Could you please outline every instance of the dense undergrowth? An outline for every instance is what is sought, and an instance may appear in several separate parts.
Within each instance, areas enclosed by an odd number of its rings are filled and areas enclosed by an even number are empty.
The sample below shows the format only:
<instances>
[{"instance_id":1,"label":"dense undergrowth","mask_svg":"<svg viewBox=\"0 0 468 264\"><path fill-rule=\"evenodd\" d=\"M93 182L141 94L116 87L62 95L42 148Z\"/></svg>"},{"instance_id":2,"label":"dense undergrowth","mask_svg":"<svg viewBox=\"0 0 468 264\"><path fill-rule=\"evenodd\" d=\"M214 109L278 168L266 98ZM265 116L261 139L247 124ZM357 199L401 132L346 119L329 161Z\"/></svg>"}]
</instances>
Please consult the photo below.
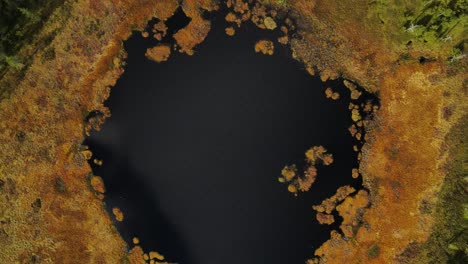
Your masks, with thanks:
<instances>
[{"instance_id":1,"label":"dense undergrowth","mask_svg":"<svg viewBox=\"0 0 468 264\"><path fill-rule=\"evenodd\" d=\"M438 219L436 222L429 240L421 246L419 250L416 250L419 246L413 248L415 252L419 251L419 258L425 263L468 263L468 256L466 251L468 250L468 207L466 164L468 147L467 142L468 137L465 130L468 123L468 116L465 116L447 137L446 145L449 149L452 162L445 168L448 172L440 193L440 199L434 208L426 208L430 213L433 209Z\"/></svg>"}]
</instances>

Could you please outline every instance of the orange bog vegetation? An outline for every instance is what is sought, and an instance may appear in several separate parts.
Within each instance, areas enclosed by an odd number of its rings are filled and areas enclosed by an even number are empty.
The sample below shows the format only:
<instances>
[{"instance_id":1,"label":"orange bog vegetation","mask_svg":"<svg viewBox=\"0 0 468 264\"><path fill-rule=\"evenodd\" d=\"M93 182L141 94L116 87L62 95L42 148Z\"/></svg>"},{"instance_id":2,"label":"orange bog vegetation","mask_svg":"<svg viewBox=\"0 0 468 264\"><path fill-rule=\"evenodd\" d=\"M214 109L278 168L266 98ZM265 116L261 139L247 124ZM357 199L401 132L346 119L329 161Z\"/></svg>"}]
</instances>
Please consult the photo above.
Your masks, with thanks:
<instances>
[{"instance_id":1,"label":"orange bog vegetation","mask_svg":"<svg viewBox=\"0 0 468 264\"><path fill-rule=\"evenodd\" d=\"M103 104L123 71L126 55L122 44L134 30L142 30L154 16L164 22L180 7L190 20L189 24L174 34L175 46L157 46L148 50L147 56L157 62L168 60L172 49L192 55L210 32L212 22L204 16L205 12L220 12L222 3L228 8L225 19L232 24L225 33L233 35L236 27L250 22L262 29L282 31L278 41L291 49L293 57L303 63L310 75L319 74L323 81L343 78L350 95L351 134L359 142L354 149L358 153L359 165L349 177L362 177L364 190L357 190L348 186L340 187L334 196L315 206L317 220L326 225L338 220L329 214L335 209L343 219L339 229L330 232L330 239L315 251L315 256L307 263L445 263L464 252L467 242L457 235L466 223L466 171L465 160L467 116L466 33L462 27L465 23L467 9L465 1L432 1L430 5L421 0L402 2L394 0L357 3L349 0L231 0L224 2L212 0L104 1L64 1L16 54L0 77L0 210L0 263L162 263L164 256L154 251L145 253L140 246L129 248L118 233L103 205L104 182L93 174L87 161L93 159L91 152L82 145L84 137L92 129L97 129L111 113ZM333 156L319 145L306 152L309 165L304 172L298 172L296 166L286 166L279 181L287 183L289 192L308 191L317 175L317 162L325 166L333 163ZM257 52L269 55L274 53L274 40L260 39L253 48ZM380 107L369 103L357 104L364 90L375 94L380 99ZM154 30L156 40L166 34L166 27L160 23ZM324 96L334 99L346 97L328 89ZM84 120L94 109L102 113L101 117ZM118 221L125 221L121 211L117 207L113 212ZM363 120L363 113L373 113L373 120Z\"/></svg>"}]
</instances>

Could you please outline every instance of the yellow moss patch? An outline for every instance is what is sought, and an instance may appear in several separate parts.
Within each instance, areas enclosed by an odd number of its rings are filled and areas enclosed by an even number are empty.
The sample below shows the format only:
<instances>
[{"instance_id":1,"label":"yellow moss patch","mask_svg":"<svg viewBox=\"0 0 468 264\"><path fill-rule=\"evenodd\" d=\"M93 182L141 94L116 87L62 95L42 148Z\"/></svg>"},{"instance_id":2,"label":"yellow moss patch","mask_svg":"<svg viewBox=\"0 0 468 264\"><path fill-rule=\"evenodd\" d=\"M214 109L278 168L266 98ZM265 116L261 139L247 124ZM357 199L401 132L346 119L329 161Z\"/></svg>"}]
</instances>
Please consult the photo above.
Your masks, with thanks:
<instances>
[{"instance_id":1,"label":"yellow moss patch","mask_svg":"<svg viewBox=\"0 0 468 264\"><path fill-rule=\"evenodd\" d=\"M360 119L361 121L361 116L359 110L357 109L352 109L351 114L351 119L355 122L359 121Z\"/></svg>"},{"instance_id":2,"label":"yellow moss patch","mask_svg":"<svg viewBox=\"0 0 468 264\"><path fill-rule=\"evenodd\" d=\"M270 17L265 17L264 20L264 24L266 28L267 29L272 30L276 29L277 25L274 19Z\"/></svg>"},{"instance_id":3,"label":"yellow moss patch","mask_svg":"<svg viewBox=\"0 0 468 264\"><path fill-rule=\"evenodd\" d=\"M294 193L298 192L297 191L297 190L296 186L295 186L291 184L287 186L289 187L287 188L289 192Z\"/></svg>"},{"instance_id":4,"label":"yellow moss patch","mask_svg":"<svg viewBox=\"0 0 468 264\"><path fill-rule=\"evenodd\" d=\"M113 213L116 220L120 222L122 222L124 220L124 216L122 211L117 207L114 207L112 210Z\"/></svg>"},{"instance_id":5,"label":"yellow moss patch","mask_svg":"<svg viewBox=\"0 0 468 264\"><path fill-rule=\"evenodd\" d=\"M295 166L286 166L282 169L281 173L285 180L287 181L291 181L296 175L297 170Z\"/></svg>"},{"instance_id":6,"label":"yellow moss patch","mask_svg":"<svg viewBox=\"0 0 468 264\"><path fill-rule=\"evenodd\" d=\"M158 253L159 252L152 251L150 252L149 253L149 258L151 259L164 260L164 256Z\"/></svg>"},{"instance_id":7,"label":"yellow moss patch","mask_svg":"<svg viewBox=\"0 0 468 264\"><path fill-rule=\"evenodd\" d=\"M326 98L331 98L329 99L335 100L339 99L340 96L339 93L333 91L332 88L328 87L329 88L326 88L325 92Z\"/></svg>"},{"instance_id":8,"label":"yellow moss patch","mask_svg":"<svg viewBox=\"0 0 468 264\"><path fill-rule=\"evenodd\" d=\"M101 177L99 176L92 176L90 180L91 185L95 191L101 193L105 193L105 188L104 183Z\"/></svg>"}]
</instances>

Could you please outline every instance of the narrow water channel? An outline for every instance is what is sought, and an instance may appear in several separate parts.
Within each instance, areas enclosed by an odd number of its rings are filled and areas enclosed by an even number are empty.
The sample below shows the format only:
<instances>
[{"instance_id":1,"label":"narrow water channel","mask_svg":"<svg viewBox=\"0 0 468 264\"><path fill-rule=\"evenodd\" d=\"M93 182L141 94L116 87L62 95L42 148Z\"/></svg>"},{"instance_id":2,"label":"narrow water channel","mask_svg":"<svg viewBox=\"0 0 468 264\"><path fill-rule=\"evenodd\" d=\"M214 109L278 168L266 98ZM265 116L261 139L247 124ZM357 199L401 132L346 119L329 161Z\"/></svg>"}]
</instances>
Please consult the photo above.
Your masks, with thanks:
<instances>
[{"instance_id":1,"label":"narrow water channel","mask_svg":"<svg viewBox=\"0 0 468 264\"><path fill-rule=\"evenodd\" d=\"M145 58L145 51L154 41L135 33L125 44L128 56L125 72L112 90L110 99L106 103L112 113L100 132L94 132L86 141L96 157L104 161L102 166L93 165L94 174L102 176L107 189L105 201L108 209L117 206L124 212L125 220L115 225L129 245L134 236L139 237L145 251L156 250L165 255L168 260L183 264L288 263L303 263L321 243L328 239L332 227L319 225L311 206L332 195L338 187L347 184L358 185L358 181L351 178L351 169L356 166L356 153L352 150L353 142L347 130L351 124L348 108L348 91L338 81L325 84L305 71L304 66L292 59L288 49L275 42L275 56L255 55L254 45L257 40L270 37L275 33L260 30L252 25L243 26L232 38L223 32L226 25L221 14L213 18L213 27L205 42L198 46L193 57L173 52L168 62L156 63ZM324 145L334 156L335 161L331 166L319 168L317 180L310 191L295 197L277 179L284 165L302 162L306 149L316 145ZM324 89L330 85L341 94L341 99L334 101L325 98ZM177 27L184 21L171 21Z\"/></svg>"}]
</instances>

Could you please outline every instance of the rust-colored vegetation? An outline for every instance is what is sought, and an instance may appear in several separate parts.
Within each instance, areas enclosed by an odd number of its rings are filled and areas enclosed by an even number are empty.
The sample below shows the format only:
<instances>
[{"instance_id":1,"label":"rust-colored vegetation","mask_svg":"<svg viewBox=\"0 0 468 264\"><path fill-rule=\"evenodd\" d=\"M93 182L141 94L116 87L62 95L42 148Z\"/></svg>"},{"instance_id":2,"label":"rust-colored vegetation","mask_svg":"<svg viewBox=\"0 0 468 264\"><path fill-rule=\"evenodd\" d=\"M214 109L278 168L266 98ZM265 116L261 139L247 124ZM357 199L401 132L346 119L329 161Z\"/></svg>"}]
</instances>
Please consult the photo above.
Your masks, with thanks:
<instances>
[{"instance_id":1,"label":"rust-colored vegetation","mask_svg":"<svg viewBox=\"0 0 468 264\"><path fill-rule=\"evenodd\" d=\"M297 196L298 191L305 192L309 190L314 182L317 176L317 170L316 165L320 163L327 166L333 163L333 155L325 152L328 151L322 146L314 146L305 153L306 159L307 164L302 174L299 173L295 164L288 166L286 166L282 169L281 174L282 176L278 178L278 181L282 183L288 184L287 190Z\"/></svg>"},{"instance_id":2,"label":"rust-colored vegetation","mask_svg":"<svg viewBox=\"0 0 468 264\"><path fill-rule=\"evenodd\" d=\"M234 36L235 34L235 29L232 27L227 27L225 30L226 34L229 36Z\"/></svg>"},{"instance_id":3,"label":"rust-colored vegetation","mask_svg":"<svg viewBox=\"0 0 468 264\"><path fill-rule=\"evenodd\" d=\"M118 222L122 222L124 219L124 215L122 211L118 207L114 207L112 210L112 214L113 213L115 218Z\"/></svg>"},{"instance_id":4,"label":"rust-colored vegetation","mask_svg":"<svg viewBox=\"0 0 468 264\"><path fill-rule=\"evenodd\" d=\"M257 53L261 53L265 55L273 55L274 53L274 45L272 41L266 40L259 40L255 45L255 52Z\"/></svg>"},{"instance_id":5,"label":"rust-colored vegetation","mask_svg":"<svg viewBox=\"0 0 468 264\"><path fill-rule=\"evenodd\" d=\"M338 100L340 98L340 94L338 92L334 92L332 88L328 87L327 89L326 87L325 94L326 98L331 98L333 100Z\"/></svg>"},{"instance_id":6,"label":"rust-colored vegetation","mask_svg":"<svg viewBox=\"0 0 468 264\"><path fill-rule=\"evenodd\" d=\"M325 224L329 225L335 222L334 216L329 214L319 213L317 213L316 217L317 221L321 224Z\"/></svg>"},{"instance_id":7,"label":"rust-colored vegetation","mask_svg":"<svg viewBox=\"0 0 468 264\"><path fill-rule=\"evenodd\" d=\"M250 22L262 29L270 30L274 30L281 25L280 29L284 36L278 37L277 41L286 46L289 42L289 35L288 37L289 28L294 29L294 26L291 19L287 18L282 22L282 26L278 20L277 22L278 14L277 9L268 8L259 2L254 1L234 0L226 0L226 5L230 11L228 13L225 17L225 20L234 26L240 27L245 22ZM255 51L260 52L266 55L272 55L274 52L274 43L270 40L259 40L255 46ZM229 29L229 33L233 30Z\"/></svg>"},{"instance_id":8,"label":"rust-colored vegetation","mask_svg":"<svg viewBox=\"0 0 468 264\"><path fill-rule=\"evenodd\" d=\"M447 149L458 146L444 146L445 136L466 112L466 93L466 58L463 54L466 44L458 22L458 15L464 7L456 0L449 6L437 1L425 8L425 1L415 1L410 4L399 4L395 1L388 1L385 5L378 2L356 8L354 1L317 1L293 0L284 5L270 1L264 1L280 9L284 8L293 11L299 37L290 40L293 56L308 65L313 65L323 80L345 77L352 101L350 105L351 117L354 123L350 128L350 133L361 142L365 131L365 142L359 155L360 167L353 173L356 178L360 173L369 194L348 203L359 203L364 206L358 210L343 210L351 224L356 216L361 224L345 227L346 233L332 232L331 239L315 252L320 257L310 262L331 263L393 263L404 258L405 263L428 263L427 253L436 250L428 248L425 243L431 234L436 215L419 210L423 202L433 204L439 199L438 193L447 174L445 166L451 162ZM362 96L356 84L371 92L378 92L381 107L365 102L357 105L356 99ZM431 26L444 27L436 17L455 21L445 35L438 37L430 36ZM374 113L374 121L365 120L364 113ZM418 19L423 17L430 19L428 26ZM446 261L451 255L436 257ZM447 18L448 13L454 14L453 18ZM371 202L365 207L366 202L365 196Z\"/></svg>"},{"instance_id":9,"label":"rust-colored vegetation","mask_svg":"<svg viewBox=\"0 0 468 264\"><path fill-rule=\"evenodd\" d=\"M90 181L91 169L87 162L91 155L82 144L86 129L86 116L95 109L107 117L108 110L102 104L109 94L109 87L113 86L122 72L121 62L124 57L122 41L128 38L133 28L143 28L151 17L157 17L164 20L173 14L177 6L176 2L163 0L152 2L115 1L67 1L54 12L37 33L30 45L25 45L17 54L18 60L22 60L26 66L19 75L15 68L8 69L0 80L0 87L11 87L8 94L0 100L0 144L2 148L0 155L0 221L0 263L120 263L127 257L127 247L113 225L111 220L96 192L104 191L102 184L94 190Z\"/></svg>"},{"instance_id":10,"label":"rust-colored vegetation","mask_svg":"<svg viewBox=\"0 0 468 264\"><path fill-rule=\"evenodd\" d=\"M154 24L152 31L154 35L153 36L156 40L161 41L163 37L165 37L167 33L168 28L167 27L164 21L159 21L158 23Z\"/></svg>"},{"instance_id":11,"label":"rust-colored vegetation","mask_svg":"<svg viewBox=\"0 0 468 264\"><path fill-rule=\"evenodd\" d=\"M101 194L105 193L105 190L104 183L101 177L97 176L91 176L90 183L94 191L101 195Z\"/></svg>"},{"instance_id":12,"label":"rust-colored vegetation","mask_svg":"<svg viewBox=\"0 0 468 264\"><path fill-rule=\"evenodd\" d=\"M171 53L171 49L169 45L168 45L161 44L151 48L148 48L145 54L145 56L154 61L160 63L158 62L163 62L168 60Z\"/></svg>"},{"instance_id":13,"label":"rust-colored vegetation","mask_svg":"<svg viewBox=\"0 0 468 264\"><path fill-rule=\"evenodd\" d=\"M201 0L199 1L193 0L182 1L182 9L187 16L191 19L190 23L184 28L178 31L174 36L180 51L189 55L194 55L194 47L202 42L206 37L211 28L211 22L207 20L202 17L202 10L211 11L216 10L219 8L216 1L208 0Z\"/></svg>"},{"instance_id":14,"label":"rust-colored vegetation","mask_svg":"<svg viewBox=\"0 0 468 264\"><path fill-rule=\"evenodd\" d=\"M313 209L319 213L322 213L331 214L333 210L335 210L336 205L344 200L348 196L356 191L354 188L348 185L346 185L337 189L336 193L331 197L324 200L322 202L320 205L313 206Z\"/></svg>"},{"instance_id":15,"label":"rust-colored vegetation","mask_svg":"<svg viewBox=\"0 0 468 264\"><path fill-rule=\"evenodd\" d=\"M350 94L351 135L360 142L353 150L358 151L359 167L352 170L352 178L362 177L365 189L357 192L350 185L339 188L334 196L315 206L317 221L328 225L337 220L330 214L335 209L343 219L338 230L331 231L331 238L315 251L316 257L307 263L444 263L463 252L465 243L454 235L460 224L464 200L454 186L466 186L459 179L463 173L459 148L465 144L460 133L450 133L455 124L466 119L466 41L463 27L467 12L463 1L433 1L428 7L423 0L402 3L392 0L358 4L354 1L265 0L259 1L227 0L225 4L230 11L225 17L233 29L248 21L263 29L272 30L279 28L283 35L276 40L291 48L293 57L303 62L310 75L319 74L322 80L344 78ZM165 263L163 256L155 252L146 253L137 245L130 250L116 231L101 201L105 190L102 180L92 174L87 161L92 159L92 153L82 144L84 136L92 129L98 129L110 112L103 104L123 70L122 65L126 56L121 42L128 38L134 29L142 30L150 19L156 17L161 21L151 30L152 36L159 41L166 33L165 22L180 5L174 0L142 1L66 1L53 12L28 45L23 46L9 63L0 80L0 208L0 262L8 263ZM208 0L185 0L180 2L183 11L192 21L174 35L178 51L194 55L194 48L205 39L211 27L211 22L203 18L203 12L217 10L219 2ZM306 152L308 166L300 173L294 165L285 167L279 180L288 185L289 192L307 191L315 180L317 162L327 166L334 158L320 147ZM275 51L272 40L261 40L255 47L255 51L271 55ZM358 102L364 91L379 93L380 108L373 102ZM326 96L333 99L335 92L325 90ZM100 113L97 117L86 118L90 112ZM458 217L455 225L448 216ZM142 32L142 36L149 37L150 32ZM155 57L162 61L168 57ZM374 120L367 118L372 113Z\"/></svg>"}]
</instances>

